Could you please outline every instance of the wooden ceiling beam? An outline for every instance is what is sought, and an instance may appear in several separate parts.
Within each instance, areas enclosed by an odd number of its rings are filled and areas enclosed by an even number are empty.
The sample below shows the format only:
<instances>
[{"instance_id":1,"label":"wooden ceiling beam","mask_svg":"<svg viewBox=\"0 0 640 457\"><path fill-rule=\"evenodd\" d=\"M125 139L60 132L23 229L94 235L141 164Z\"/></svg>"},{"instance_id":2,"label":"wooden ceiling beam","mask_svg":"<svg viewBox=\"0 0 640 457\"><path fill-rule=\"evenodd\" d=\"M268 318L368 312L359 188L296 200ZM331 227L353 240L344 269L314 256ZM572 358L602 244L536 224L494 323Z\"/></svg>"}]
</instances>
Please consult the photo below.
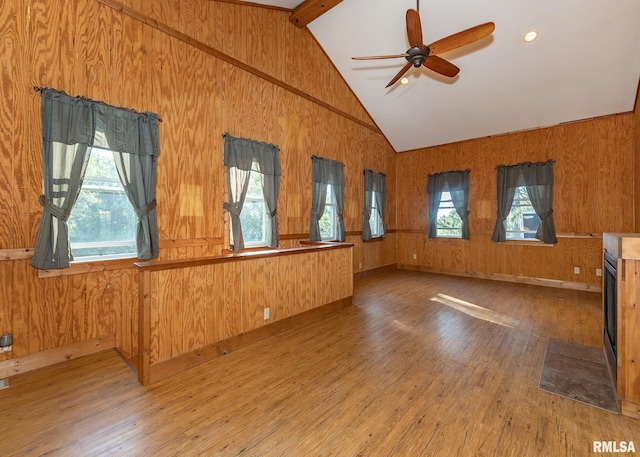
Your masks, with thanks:
<instances>
[{"instance_id":1,"label":"wooden ceiling beam","mask_svg":"<svg viewBox=\"0 0 640 457\"><path fill-rule=\"evenodd\" d=\"M299 27L304 27L317 18L338 4L342 2L342 0L305 0L295 8L290 16L290 21Z\"/></svg>"}]
</instances>

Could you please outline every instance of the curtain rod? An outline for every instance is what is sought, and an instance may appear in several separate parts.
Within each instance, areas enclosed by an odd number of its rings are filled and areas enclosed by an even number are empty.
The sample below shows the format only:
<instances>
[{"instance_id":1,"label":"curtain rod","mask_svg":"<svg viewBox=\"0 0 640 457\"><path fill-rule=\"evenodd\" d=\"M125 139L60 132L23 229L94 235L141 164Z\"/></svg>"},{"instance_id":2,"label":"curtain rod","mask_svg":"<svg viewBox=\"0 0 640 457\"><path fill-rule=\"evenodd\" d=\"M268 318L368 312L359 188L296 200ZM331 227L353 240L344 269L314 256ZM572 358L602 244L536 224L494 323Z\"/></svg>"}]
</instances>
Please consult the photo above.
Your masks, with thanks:
<instances>
[{"instance_id":1,"label":"curtain rod","mask_svg":"<svg viewBox=\"0 0 640 457\"><path fill-rule=\"evenodd\" d=\"M46 88L35 86L33 86L34 91L43 93L41 92ZM162 118L158 117L158 121L161 122L163 122Z\"/></svg>"},{"instance_id":2,"label":"curtain rod","mask_svg":"<svg viewBox=\"0 0 640 457\"><path fill-rule=\"evenodd\" d=\"M378 174L386 177L386 174L382 172L376 172L370 169L367 169L363 170L363 176L368 171L372 172L374 174Z\"/></svg>"},{"instance_id":3,"label":"curtain rod","mask_svg":"<svg viewBox=\"0 0 640 457\"><path fill-rule=\"evenodd\" d=\"M503 168L508 168L522 166L526 166L530 167L533 165L542 165L550 162L553 163L557 162L553 159L548 159L545 161L534 162L528 161L519 163L511 165L499 165L495 167L496 169Z\"/></svg>"},{"instance_id":4,"label":"curtain rod","mask_svg":"<svg viewBox=\"0 0 640 457\"><path fill-rule=\"evenodd\" d=\"M275 148L278 152L281 150L279 146L274 144L257 140L249 138L239 137L235 137L227 132L226 132L221 135L223 139L230 138L238 140L242 140L250 142L254 144L262 145Z\"/></svg>"}]
</instances>

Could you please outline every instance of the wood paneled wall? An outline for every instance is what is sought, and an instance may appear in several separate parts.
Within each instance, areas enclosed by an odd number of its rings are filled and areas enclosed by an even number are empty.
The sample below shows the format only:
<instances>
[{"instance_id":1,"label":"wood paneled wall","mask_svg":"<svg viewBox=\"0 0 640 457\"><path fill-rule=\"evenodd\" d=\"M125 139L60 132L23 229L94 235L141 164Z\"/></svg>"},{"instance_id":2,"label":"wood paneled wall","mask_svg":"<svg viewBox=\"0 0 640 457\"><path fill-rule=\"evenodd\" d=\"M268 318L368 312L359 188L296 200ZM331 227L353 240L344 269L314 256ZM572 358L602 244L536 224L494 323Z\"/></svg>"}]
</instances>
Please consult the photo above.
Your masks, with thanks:
<instances>
[{"instance_id":1,"label":"wood paneled wall","mask_svg":"<svg viewBox=\"0 0 640 457\"><path fill-rule=\"evenodd\" d=\"M32 86L45 86L123 107L158 113L161 118L157 197L162 259L183 259L221 254L228 226L222 207L225 196L225 174L223 164L223 132L279 145L282 170L278 208L279 228L284 249L307 237L311 192L311 155L318 155L346 163L345 223L348 233L361 231L364 167L388 174L388 228L395 229L395 154L308 31L291 25L286 11L206 0L164 1L126 0L122 3L110 0L4 0L0 12L0 222L0 333L9 332L14 336L13 352L0 353L0 361L115 333L117 346L128 359L137 354L137 275L130 264L120 268L98 264L95 271L81 271L77 275L42 277L28 265L28 249L33 247L41 212L37 199L41 192L41 142L40 97ZM395 263L395 239L390 237L382 243L357 244L353 255L354 272Z\"/></svg>"},{"instance_id":2,"label":"wood paneled wall","mask_svg":"<svg viewBox=\"0 0 640 457\"><path fill-rule=\"evenodd\" d=\"M468 141L399 154L397 162L398 263L456 272L484 273L516 277L520 276L583 284L597 289L602 281L596 274L596 269L601 267L602 232L635 232L634 199L634 139L634 114L621 114L597 119L530 131ZM496 194L496 165L524 162L554 159L554 217L556 229L560 236L558 243L552 247L515 242L495 243L490 240L494 228L497 209ZM467 168L471 169L469 206L470 212L471 240L431 240L426 237L428 208L426 186L427 174ZM574 266L581 267L580 275L574 274Z\"/></svg>"},{"instance_id":3,"label":"wood paneled wall","mask_svg":"<svg viewBox=\"0 0 640 457\"><path fill-rule=\"evenodd\" d=\"M634 167L634 182L635 186L634 188L639 190L638 192L635 192L635 227L636 231L640 230L640 82L639 85L636 97L634 112L634 145L635 151L634 158L635 156Z\"/></svg>"},{"instance_id":4,"label":"wood paneled wall","mask_svg":"<svg viewBox=\"0 0 640 457\"><path fill-rule=\"evenodd\" d=\"M269 332L253 332L270 324L276 328L278 322L324 306L347 301L350 305L353 293L352 245L342 244L333 246L311 247L286 250L276 255L264 254L257 258L251 255L239 258L215 258L181 262L176 269L173 261L169 270L160 262L149 262L140 265L142 291L141 314L142 325L149 327L140 329L142 354L139 367L141 382L148 383L174 373L185 367L184 359L194 358L198 362L186 364L193 365L208 360L202 349L211 348L226 340L228 345L242 347L242 340L253 341L251 334L257 334L258 338L268 336ZM270 319L264 319L265 308L270 308ZM214 357L224 352L213 350Z\"/></svg>"}]
</instances>

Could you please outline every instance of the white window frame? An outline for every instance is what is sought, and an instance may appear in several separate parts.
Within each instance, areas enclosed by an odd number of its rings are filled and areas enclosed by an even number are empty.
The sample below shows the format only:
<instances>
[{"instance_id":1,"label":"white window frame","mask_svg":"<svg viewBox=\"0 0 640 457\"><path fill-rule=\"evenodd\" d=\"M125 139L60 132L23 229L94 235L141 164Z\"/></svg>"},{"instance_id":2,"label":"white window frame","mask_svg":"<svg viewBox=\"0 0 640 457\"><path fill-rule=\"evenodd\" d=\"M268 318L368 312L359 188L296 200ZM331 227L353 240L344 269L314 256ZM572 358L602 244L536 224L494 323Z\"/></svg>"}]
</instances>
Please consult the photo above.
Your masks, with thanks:
<instances>
[{"instance_id":1,"label":"white window frame","mask_svg":"<svg viewBox=\"0 0 640 457\"><path fill-rule=\"evenodd\" d=\"M507 220L511 219L514 208L525 208L522 213L534 214L538 221L539 226L540 220L532 206L526 186L519 186L515 192L510 211L507 217ZM521 226L518 229L510 230L505 225L506 240L519 241L524 241L541 242L535 236L536 230L529 230ZM524 194L526 198L521 197Z\"/></svg>"},{"instance_id":2,"label":"white window frame","mask_svg":"<svg viewBox=\"0 0 640 457\"><path fill-rule=\"evenodd\" d=\"M127 240L94 241L84 242L74 242L69 239L69 245L74 258L73 263L100 260L105 260L129 258L134 258L137 256L136 245L136 233L134 229L131 239ZM83 192L92 192L122 194L126 199L126 192L119 178L105 175L85 175L83 179L83 184L77 199L81 199ZM78 249L119 247L129 245L133 246L132 251L123 253L99 255L83 255L77 252ZM111 150L93 147L90 153L89 161L98 154L113 154ZM132 218L137 219L132 205L130 208ZM104 185L95 185L85 184L89 182L98 182ZM68 221L73 221L74 212L73 209ZM110 183L119 185L117 187L105 185ZM115 161L113 165L115 170Z\"/></svg>"},{"instance_id":3,"label":"white window frame","mask_svg":"<svg viewBox=\"0 0 640 457\"><path fill-rule=\"evenodd\" d=\"M462 239L462 220L457 213L453 204L451 196L449 191L442 191L436 219L436 238L453 238ZM459 227L443 227L438 225L440 218L440 211L453 211L457 219L459 219L460 223ZM441 233L446 231L450 232L456 230L457 234L446 233Z\"/></svg>"}]
</instances>

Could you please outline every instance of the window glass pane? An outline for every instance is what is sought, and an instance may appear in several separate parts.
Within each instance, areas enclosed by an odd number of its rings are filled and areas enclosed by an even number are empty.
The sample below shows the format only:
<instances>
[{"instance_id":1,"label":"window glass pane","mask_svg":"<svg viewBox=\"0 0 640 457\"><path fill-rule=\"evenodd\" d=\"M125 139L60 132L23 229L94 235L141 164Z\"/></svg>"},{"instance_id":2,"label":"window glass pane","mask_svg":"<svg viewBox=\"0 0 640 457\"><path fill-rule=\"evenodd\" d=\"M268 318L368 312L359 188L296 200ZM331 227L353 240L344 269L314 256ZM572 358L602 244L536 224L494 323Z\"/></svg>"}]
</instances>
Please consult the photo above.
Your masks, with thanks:
<instances>
[{"instance_id":1,"label":"window glass pane","mask_svg":"<svg viewBox=\"0 0 640 457\"><path fill-rule=\"evenodd\" d=\"M247 193L247 197L257 198L258 199L263 200L262 179L262 174L256 171L251 170L250 174L249 183ZM254 162L254 168L256 165Z\"/></svg>"},{"instance_id":2,"label":"window glass pane","mask_svg":"<svg viewBox=\"0 0 640 457\"><path fill-rule=\"evenodd\" d=\"M264 198L262 187L262 174L257 172L252 171L250 175L248 188L240 217L244 241L246 246L266 245L266 218Z\"/></svg>"},{"instance_id":3,"label":"window glass pane","mask_svg":"<svg viewBox=\"0 0 640 457\"><path fill-rule=\"evenodd\" d=\"M137 227L137 218L120 182L115 165L112 152L94 148L91 153L81 190L68 222L71 249L75 259L91 257L109 258L135 256L136 252L135 238Z\"/></svg>"},{"instance_id":4,"label":"window glass pane","mask_svg":"<svg viewBox=\"0 0 640 457\"><path fill-rule=\"evenodd\" d=\"M381 236L381 223L377 208L376 197L376 192L372 190L372 197L371 214L369 222L372 237Z\"/></svg>"},{"instance_id":5,"label":"window glass pane","mask_svg":"<svg viewBox=\"0 0 640 457\"><path fill-rule=\"evenodd\" d=\"M328 206L329 205L333 204L334 200L334 197L333 186L329 184L327 186L325 202Z\"/></svg>"},{"instance_id":6,"label":"window glass pane","mask_svg":"<svg viewBox=\"0 0 640 457\"><path fill-rule=\"evenodd\" d=\"M437 237L456 237L460 238L462 235L462 221L454 207L452 202L450 192L442 192L442 195L437 215Z\"/></svg>"},{"instance_id":7,"label":"window glass pane","mask_svg":"<svg viewBox=\"0 0 640 457\"><path fill-rule=\"evenodd\" d=\"M535 234L540 223L540 219L537 215L530 201L528 193L525 186L521 186L516 189L511 210L505 222L506 234L506 239L535 239Z\"/></svg>"},{"instance_id":8,"label":"window glass pane","mask_svg":"<svg viewBox=\"0 0 640 457\"><path fill-rule=\"evenodd\" d=\"M335 194L332 185L327 185L327 196L323 215L319 221L319 226L321 238L323 240L336 240L336 219Z\"/></svg>"}]
</instances>

